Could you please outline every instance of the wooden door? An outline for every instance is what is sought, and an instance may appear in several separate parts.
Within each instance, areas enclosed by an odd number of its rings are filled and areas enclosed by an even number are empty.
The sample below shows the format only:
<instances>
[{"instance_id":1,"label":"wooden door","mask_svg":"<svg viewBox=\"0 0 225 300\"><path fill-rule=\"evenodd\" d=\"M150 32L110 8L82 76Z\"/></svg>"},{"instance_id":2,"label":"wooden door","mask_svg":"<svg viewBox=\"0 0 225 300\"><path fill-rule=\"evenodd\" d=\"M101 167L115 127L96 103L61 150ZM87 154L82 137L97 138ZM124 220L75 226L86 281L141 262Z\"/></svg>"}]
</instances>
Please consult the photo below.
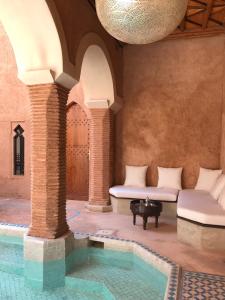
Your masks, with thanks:
<instances>
[{"instance_id":1,"label":"wooden door","mask_svg":"<svg viewBox=\"0 0 225 300\"><path fill-rule=\"evenodd\" d=\"M78 104L74 103L68 107L67 114L67 199L78 200L88 200L89 176L89 123L86 114Z\"/></svg>"}]
</instances>

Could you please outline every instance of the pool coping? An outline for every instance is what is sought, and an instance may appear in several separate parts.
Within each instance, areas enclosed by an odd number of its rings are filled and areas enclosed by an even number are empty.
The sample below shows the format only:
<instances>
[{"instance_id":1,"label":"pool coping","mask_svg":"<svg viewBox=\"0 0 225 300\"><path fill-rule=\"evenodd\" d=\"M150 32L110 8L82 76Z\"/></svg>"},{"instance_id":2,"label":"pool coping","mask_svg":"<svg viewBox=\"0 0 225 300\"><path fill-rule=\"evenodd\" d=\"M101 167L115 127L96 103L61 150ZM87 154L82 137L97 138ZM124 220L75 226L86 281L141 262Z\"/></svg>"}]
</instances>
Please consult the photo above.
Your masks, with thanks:
<instances>
[{"instance_id":1,"label":"pool coping","mask_svg":"<svg viewBox=\"0 0 225 300\"><path fill-rule=\"evenodd\" d=\"M164 300L179 300L179 293L181 286L181 266L177 264L165 256L161 255L155 251L148 247L143 244L133 240L125 239L120 238L112 236L98 234L77 232L73 232L77 248L77 241L79 246L79 240L87 239L89 244L96 242L103 243L105 249L115 250L119 251L130 252L136 255L148 264L152 265L161 272L165 274L168 278L166 291L165 293ZM28 229L28 225L24 225L5 223L0 223L0 234L4 235L15 236L23 238L24 234L26 234ZM81 248L85 244L81 242Z\"/></svg>"}]
</instances>

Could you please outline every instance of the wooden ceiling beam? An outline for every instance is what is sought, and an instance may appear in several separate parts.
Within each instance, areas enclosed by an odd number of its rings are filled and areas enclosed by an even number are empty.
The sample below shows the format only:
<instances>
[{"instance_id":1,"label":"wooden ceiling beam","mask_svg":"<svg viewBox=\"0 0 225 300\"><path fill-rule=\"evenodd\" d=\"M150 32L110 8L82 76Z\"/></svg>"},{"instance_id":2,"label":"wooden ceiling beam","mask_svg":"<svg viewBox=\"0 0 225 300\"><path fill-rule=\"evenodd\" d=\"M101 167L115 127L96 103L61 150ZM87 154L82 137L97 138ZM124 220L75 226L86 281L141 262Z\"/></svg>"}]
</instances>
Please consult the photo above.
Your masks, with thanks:
<instances>
[{"instance_id":1,"label":"wooden ceiling beam","mask_svg":"<svg viewBox=\"0 0 225 300\"><path fill-rule=\"evenodd\" d=\"M207 5L207 9L204 15L202 26L204 29L207 28L209 19L213 8L214 0L208 0Z\"/></svg>"},{"instance_id":2,"label":"wooden ceiling beam","mask_svg":"<svg viewBox=\"0 0 225 300\"><path fill-rule=\"evenodd\" d=\"M205 2L198 0L192 0L192 2L195 2L204 6L208 6L207 5Z\"/></svg>"},{"instance_id":3,"label":"wooden ceiling beam","mask_svg":"<svg viewBox=\"0 0 225 300\"><path fill-rule=\"evenodd\" d=\"M187 10L188 11L189 10L196 9L200 9L205 10L205 6L204 8L201 4L201 6L199 5L200 6L194 5L188 5Z\"/></svg>"},{"instance_id":4,"label":"wooden ceiling beam","mask_svg":"<svg viewBox=\"0 0 225 300\"><path fill-rule=\"evenodd\" d=\"M212 30L214 29L208 30L204 30L201 28L194 30L187 30L184 32L178 31L170 35L165 39L168 40L172 39L187 38L194 38L208 36L213 36L225 33L225 31L221 26L220 29L218 29Z\"/></svg>"},{"instance_id":5,"label":"wooden ceiling beam","mask_svg":"<svg viewBox=\"0 0 225 300\"><path fill-rule=\"evenodd\" d=\"M186 17L191 17L196 15L204 13L206 11L203 9L199 10L197 10L193 12L189 12L189 10L186 15L188 16Z\"/></svg>"},{"instance_id":6,"label":"wooden ceiling beam","mask_svg":"<svg viewBox=\"0 0 225 300\"><path fill-rule=\"evenodd\" d=\"M186 18L186 22L190 23L199 27L202 27L202 24L188 18Z\"/></svg>"},{"instance_id":7,"label":"wooden ceiling beam","mask_svg":"<svg viewBox=\"0 0 225 300\"><path fill-rule=\"evenodd\" d=\"M220 26L224 26L225 22L225 21L223 22L222 22L211 17L210 16L209 20L219 25Z\"/></svg>"}]
</instances>

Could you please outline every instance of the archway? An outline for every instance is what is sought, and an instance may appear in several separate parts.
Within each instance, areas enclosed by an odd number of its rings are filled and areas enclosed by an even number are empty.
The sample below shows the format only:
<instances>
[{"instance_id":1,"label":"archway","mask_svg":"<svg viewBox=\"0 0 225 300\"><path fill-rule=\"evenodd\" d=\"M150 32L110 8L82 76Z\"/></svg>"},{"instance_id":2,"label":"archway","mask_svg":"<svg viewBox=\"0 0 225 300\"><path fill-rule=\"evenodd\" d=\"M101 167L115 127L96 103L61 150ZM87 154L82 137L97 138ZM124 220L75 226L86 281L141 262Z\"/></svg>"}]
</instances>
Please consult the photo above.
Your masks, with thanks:
<instances>
[{"instance_id":1,"label":"archway","mask_svg":"<svg viewBox=\"0 0 225 300\"><path fill-rule=\"evenodd\" d=\"M79 48L81 52L77 54L77 68L80 68L80 81L79 83L82 96L82 102L88 111L88 115L90 119L90 147L89 170L89 202L88 207L91 210L106 211L111 210L109 198L109 188L112 183L113 147L113 111L111 109L115 102L115 95L113 75L111 63L107 50L102 41L98 36L95 43L93 39L89 39L89 37L94 37L97 35L90 34L82 40ZM78 87L74 87L70 94L69 99L73 99L73 91ZM87 42L91 40L91 45Z\"/></svg>"},{"instance_id":2,"label":"archway","mask_svg":"<svg viewBox=\"0 0 225 300\"><path fill-rule=\"evenodd\" d=\"M88 192L89 186L89 121L87 116L85 112L82 108L78 103L73 102L68 105L67 110L67 149L66 153L67 159L67 199L72 200L88 200L89 190Z\"/></svg>"}]
</instances>

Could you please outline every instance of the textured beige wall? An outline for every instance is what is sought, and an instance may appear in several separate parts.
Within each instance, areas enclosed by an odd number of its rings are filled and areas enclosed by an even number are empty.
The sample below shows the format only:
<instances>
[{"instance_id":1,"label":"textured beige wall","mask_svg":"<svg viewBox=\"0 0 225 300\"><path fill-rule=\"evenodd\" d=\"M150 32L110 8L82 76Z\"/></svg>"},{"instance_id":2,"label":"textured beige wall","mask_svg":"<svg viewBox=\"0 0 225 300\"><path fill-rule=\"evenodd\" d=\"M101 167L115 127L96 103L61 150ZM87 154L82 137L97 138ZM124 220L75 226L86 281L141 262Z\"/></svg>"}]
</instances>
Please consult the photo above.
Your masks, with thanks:
<instances>
[{"instance_id":1,"label":"textured beige wall","mask_svg":"<svg viewBox=\"0 0 225 300\"><path fill-rule=\"evenodd\" d=\"M214 37L180 40L169 40L146 46L126 46L124 52L124 107L117 116L117 144L116 183L123 183L124 177L124 164L137 165L142 165L146 164L150 166L148 174L148 184L157 185L157 166L170 167L184 167L183 180L184 187L193 187L196 182L200 165L207 168L219 168L220 156L221 130L223 87L223 78L225 55L225 39L223 35Z\"/></svg>"},{"instance_id":2,"label":"textured beige wall","mask_svg":"<svg viewBox=\"0 0 225 300\"><path fill-rule=\"evenodd\" d=\"M29 114L30 110L29 105L29 98L27 90L24 84L17 79L17 70L13 50L1 24L0 25L0 83L0 196L30 198L30 124L29 120L30 118ZM14 130L18 123L24 128L25 146L25 176L13 176L13 142Z\"/></svg>"}]
</instances>

